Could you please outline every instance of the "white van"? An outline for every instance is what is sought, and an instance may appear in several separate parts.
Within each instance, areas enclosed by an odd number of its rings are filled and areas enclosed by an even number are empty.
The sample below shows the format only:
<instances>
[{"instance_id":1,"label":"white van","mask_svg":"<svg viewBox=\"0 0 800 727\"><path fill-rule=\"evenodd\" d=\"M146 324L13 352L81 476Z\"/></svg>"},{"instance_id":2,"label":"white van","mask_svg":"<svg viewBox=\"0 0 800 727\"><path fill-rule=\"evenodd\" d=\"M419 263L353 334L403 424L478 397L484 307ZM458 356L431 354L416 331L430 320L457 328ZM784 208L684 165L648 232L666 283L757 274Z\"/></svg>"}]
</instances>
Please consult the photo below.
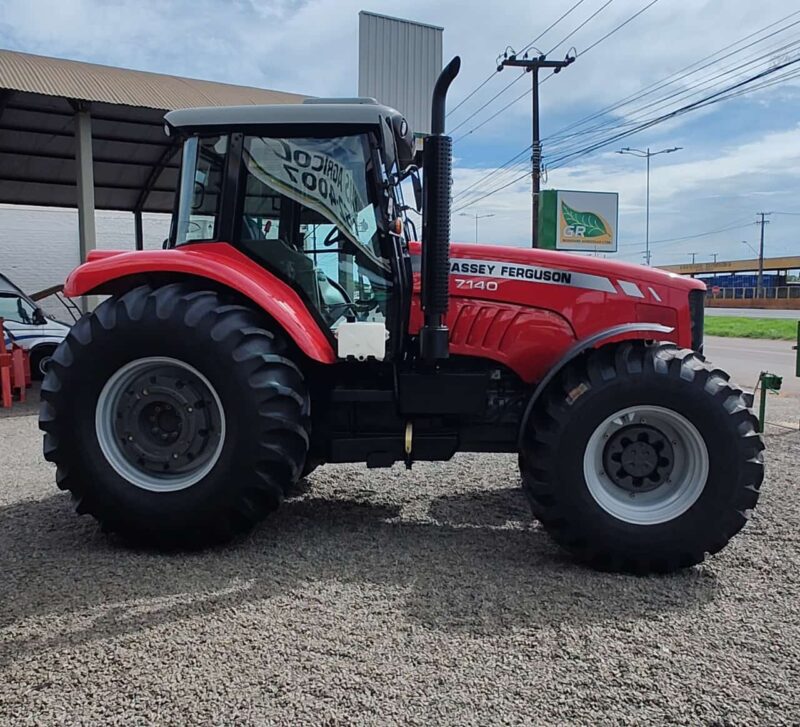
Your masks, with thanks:
<instances>
[{"instance_id":1,"label":"white van","mask_svg":"<svg viewBox=\"0 0 800 727\"><path fill-rule=\"evenodd\" d=\"M36 303L6 277L0 274L0 316L3 320L3 334L7 348L12 340L30 353L32 378L41 378L45 363L68 333L70 326L46 316Z\"/></svg>"}]
</instances>

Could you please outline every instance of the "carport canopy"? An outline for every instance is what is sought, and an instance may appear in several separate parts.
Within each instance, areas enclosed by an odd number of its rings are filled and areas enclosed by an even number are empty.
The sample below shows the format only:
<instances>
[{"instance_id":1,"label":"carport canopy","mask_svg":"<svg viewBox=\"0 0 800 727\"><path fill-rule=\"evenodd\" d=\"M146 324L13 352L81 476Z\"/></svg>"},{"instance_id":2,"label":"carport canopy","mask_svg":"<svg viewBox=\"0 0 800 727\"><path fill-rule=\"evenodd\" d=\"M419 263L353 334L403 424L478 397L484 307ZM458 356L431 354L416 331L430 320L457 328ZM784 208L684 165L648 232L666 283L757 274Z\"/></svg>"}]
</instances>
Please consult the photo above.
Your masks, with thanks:
<instances>
[{"instance_id":1,"label":"carport canopy","mask_svg":"<svg viewBox=\"0 0 800 727\"><path fill-rule=\"evenodd\" d=\"M143 246L142 212L171 212L177 180L179 152L176 142L165 135L163 117L166 111L181 108L257 104L298 103L305 97L296 94L158 74L0 50L0 203L78 208L81 260L95 245L94 209L128 211L134 214L137 249Z\"/></svg>"}]
</instances>

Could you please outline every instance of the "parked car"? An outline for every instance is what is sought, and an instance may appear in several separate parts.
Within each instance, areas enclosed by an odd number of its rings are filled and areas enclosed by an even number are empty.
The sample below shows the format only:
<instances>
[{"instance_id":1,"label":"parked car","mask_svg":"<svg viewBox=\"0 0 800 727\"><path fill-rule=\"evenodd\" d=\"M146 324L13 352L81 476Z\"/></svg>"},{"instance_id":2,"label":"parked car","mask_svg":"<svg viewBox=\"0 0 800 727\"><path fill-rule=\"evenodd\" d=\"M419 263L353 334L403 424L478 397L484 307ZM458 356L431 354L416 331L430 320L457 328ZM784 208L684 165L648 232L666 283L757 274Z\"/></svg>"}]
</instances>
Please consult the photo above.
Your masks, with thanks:
<instances>
[{"instance_id":1,"label":"parked car","mask_svg":"<svg viewBox=\"0 0 800 727\"><path fill-rule=\"evenodd\" d=\"M71 326L47 316L32 298L27 295L4 275L0 274L0 316L3 320L3 335L7 346L13 341L30 352L31 362L31 373L34 378L41 378L47 361L57 346L65 338Z\"/></svg>"}]
</instances>

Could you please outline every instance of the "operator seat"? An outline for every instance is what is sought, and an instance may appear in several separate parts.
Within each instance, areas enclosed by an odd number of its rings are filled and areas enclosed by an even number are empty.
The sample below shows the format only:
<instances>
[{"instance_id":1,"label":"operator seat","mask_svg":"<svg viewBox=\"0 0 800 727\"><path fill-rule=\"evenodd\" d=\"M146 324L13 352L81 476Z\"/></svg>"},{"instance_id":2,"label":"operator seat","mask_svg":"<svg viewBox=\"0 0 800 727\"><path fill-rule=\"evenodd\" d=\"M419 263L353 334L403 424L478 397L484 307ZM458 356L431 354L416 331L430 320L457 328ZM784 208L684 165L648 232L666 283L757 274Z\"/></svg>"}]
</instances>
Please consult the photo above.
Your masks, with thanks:
<instances>
[{"instance_id":1,"label":"operator seat","mask_svg":"<svg viewBox=\"0 0 800 727\"><path fill-rule=\"evenodd\" d=\"M305 292L315 306L319 309L320 299L320 294L313 261L302 251L297 250L280 238L267 239L258 225L252 218L245 215L243 219L241 245L260 261L264 263L266 267L277 271L280 275L293 281Z\"/></svg>"}]
</instances>

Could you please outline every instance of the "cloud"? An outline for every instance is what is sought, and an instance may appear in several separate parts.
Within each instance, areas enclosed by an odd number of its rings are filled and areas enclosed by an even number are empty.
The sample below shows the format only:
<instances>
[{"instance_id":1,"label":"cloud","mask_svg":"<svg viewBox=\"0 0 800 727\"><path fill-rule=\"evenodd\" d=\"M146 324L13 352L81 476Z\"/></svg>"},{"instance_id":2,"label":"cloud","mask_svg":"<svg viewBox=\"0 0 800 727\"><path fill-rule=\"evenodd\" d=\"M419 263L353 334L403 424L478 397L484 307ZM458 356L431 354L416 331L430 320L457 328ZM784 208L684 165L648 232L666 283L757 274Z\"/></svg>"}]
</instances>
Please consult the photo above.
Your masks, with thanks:
<instances>
[{"instance_id":1,"label":"cloud","mask_svg":"<svg viewBox=\"0 0 800 727\"><path fill-rule=\"evenodd\" d=\"M562 0L505 0L502 6L479 0L409 0L400 7L385 0L206 0L4 0L0 24L0 45L17 50L153 71L321 95L351 95L356 92L358 12L361 8L444 26L444 55L462 54L462 71L453 88L451 107L491 75L486 85L447 119L452 128L463 121L516 77L511 69L493 74L498 54L509 45L521 49L573 5ZM765 90L753 101L729 102L641 133L623 144L687 147L681 154L653 160L651 229L654 240L723 227L732 219L751 218L764 205L795 209L800 190L797 161L800 96L796 88L780 86ZM579 51L578 61L541 87L542 128L543 136L635 92L791 12L786 0L694 0L689 4L662 0L584 55L584 50L646 5L645 0L615 0L569 38L559 42L602 5L601 0L587 0L535 44L538 49L562 57L572 45ZM621 236L625 244L640 243L644 226L644 173L638 160L602 153L550 173L549 185L619 191L621 196ZM455 173L456 191L463 189L530 143L530 96L525 97L455 146L460 160ZM530 187L524 178L465 212L482 211L496 215L480 222L481 237L506 244L526 244L530 235ZM526 76L461 127L456 135L465 133L530 86ZM738 255L737 233L686 243L707 250ZM768 234L775 249L789 249L795 244L791 225L775 218ZM455 216L453 226L457 238L474 240L474 218ZM665 262L684 253L687 247L677 244L658 249ZM799 33L800 25L775 37L768 47L776 49ZM501 183L515 179L513 174L494 178ZM795 17L772 28L777 30L800 18Z\"/></svg>"}]
</instances>

